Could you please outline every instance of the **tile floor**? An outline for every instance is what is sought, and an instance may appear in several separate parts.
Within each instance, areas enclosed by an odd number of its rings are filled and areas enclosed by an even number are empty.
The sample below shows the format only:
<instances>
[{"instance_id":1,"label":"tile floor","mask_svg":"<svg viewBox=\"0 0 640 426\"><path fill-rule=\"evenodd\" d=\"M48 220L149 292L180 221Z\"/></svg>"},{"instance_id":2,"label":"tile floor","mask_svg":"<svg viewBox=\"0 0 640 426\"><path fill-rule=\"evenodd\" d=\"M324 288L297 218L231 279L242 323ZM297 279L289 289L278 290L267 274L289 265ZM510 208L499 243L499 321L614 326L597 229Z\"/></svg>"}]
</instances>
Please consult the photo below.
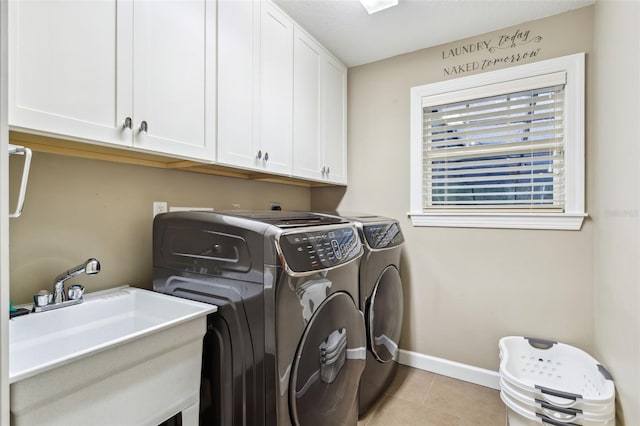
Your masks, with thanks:
<instances>
[{"instance_id":1,"label":"tile floor","mask_svg":"<svg viewBox=\"0 0 640 426\"><path fill-rule=\"evenodd\" d=\"M506 426L506 408L499 396L499 391L432 373L399 365L398 373L385 395L358 421L358 426Z\"/></svg>"}]
</instances>

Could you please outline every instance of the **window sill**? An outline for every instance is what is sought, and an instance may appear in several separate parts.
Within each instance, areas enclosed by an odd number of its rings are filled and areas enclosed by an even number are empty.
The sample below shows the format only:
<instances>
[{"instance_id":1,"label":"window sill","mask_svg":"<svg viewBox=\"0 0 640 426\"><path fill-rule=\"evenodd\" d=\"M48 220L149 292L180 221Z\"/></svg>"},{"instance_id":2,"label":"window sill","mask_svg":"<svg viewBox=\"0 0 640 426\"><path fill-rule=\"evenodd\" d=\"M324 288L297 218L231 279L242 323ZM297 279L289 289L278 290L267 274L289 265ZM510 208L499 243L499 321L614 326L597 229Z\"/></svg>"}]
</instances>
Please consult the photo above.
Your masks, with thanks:
<instances>
[{"instance_id":1,"label":"window sill","mask_svg":"<svg viewBox=\"0 0 640 426\"><path fill-rule=\"evenodd\" d=\"M429 227L453 227L478 228L523 229L558 230L580 230L586 214L576 213L465 213L444 212L440 213L427 213L419 212L408 214L411 218L414 227L422 226Z\"/></svg>"}]
</instances>

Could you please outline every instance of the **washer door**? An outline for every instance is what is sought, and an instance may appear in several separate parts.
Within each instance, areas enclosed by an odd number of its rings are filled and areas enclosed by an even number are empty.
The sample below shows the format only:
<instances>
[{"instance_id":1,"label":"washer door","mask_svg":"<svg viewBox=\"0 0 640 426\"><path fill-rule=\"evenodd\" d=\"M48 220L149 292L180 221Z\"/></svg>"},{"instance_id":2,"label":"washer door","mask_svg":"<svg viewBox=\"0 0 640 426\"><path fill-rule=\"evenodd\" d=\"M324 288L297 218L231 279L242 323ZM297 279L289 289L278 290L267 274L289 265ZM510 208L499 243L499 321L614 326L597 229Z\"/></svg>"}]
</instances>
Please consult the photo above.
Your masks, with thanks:
<instances>
[{"instance_id":1,"label":"washer door","mask_svg":"<svg viewBox=\"0 0 640 426\"><path fill-rule=\"evenodd\" d=\"M360 378L366 362L366 341L363 315L357 308L351 297L346 292L337 292L328 297L315 312L305 329L294 360L290 388L290 407L293 423L302 426L355 423L357 419L357 394Z\"/></svg>"},{"instance_id":2,"label":"washer door","mask_svg":"<svg viewBox=\"0 0 640 426\"><path fill-rule=\"evenodd\" d=\"M380 276L374 288L369 301L367 311L367 336L370 349L376 359L381 362L387 362L392 360L397 352L402 327L403 309L403 296L401 279L397 268L389 265Z\"/></svg>"}]
</instances>

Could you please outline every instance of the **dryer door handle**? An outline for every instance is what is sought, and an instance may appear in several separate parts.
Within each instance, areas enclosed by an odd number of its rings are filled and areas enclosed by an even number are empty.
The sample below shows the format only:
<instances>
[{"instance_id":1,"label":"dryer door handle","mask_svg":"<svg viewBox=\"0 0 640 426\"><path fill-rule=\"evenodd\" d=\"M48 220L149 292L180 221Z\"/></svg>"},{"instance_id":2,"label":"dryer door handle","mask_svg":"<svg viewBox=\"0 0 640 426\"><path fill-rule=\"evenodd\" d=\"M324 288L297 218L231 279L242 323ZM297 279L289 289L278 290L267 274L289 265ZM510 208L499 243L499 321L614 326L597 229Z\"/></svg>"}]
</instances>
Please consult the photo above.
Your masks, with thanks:
<instances>
[{"instance_id":1,"label":"dryer door handle","mask_svg":"<svg viewBox=\"0 0 640 426\"><path fill-rule=\"evenodd\" d=\"M320 367L321 378L323 382L330 384L336 379L346 360L347 338L346 328L341 328L343 329L333 331L319 347L320 353Z\"/></svg>"}]
</instances>

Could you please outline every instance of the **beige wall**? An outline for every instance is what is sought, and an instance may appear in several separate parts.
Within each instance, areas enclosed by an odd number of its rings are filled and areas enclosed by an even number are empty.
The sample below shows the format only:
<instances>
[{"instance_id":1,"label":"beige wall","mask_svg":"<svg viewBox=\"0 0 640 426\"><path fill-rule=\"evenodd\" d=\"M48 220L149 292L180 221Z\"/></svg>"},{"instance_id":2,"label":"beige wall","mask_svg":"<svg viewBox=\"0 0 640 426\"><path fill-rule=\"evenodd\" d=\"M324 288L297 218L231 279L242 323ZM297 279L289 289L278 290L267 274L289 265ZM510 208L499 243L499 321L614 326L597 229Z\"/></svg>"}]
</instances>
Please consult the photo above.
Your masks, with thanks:
<instances>
[{"instance_id":1,"label":"beige wall","mask_svg":"<svg viewBox=\"0 0 640 426\"><path fill-rule=\"evenodd\" d=\"M640 426L640 146L640 3L600 1L596 3L595 25L596 83L595 98L596 102L595 111L596 118L595 139L596 210L593 214L596 225L595 242L596 255L595 278L595 347L598 359L606 365L615 379L618 396L618 425Z\"/></svg>"},{"instance_id":2,"label":"beige wall","mask_svg":"<svg viewBox=\"0 0 640 426\"><path fill-rule=\"evenodd\" d=\"M332 188L312 190L312 208L371 212L399 219L406 237L402 268L406 307L401 348L494 370L498 367L498 339L507 335L530 335L559 340L591 351L593 339L593 222L587 219L581 231L497 230L490 229L414 228L406 214L409 209L409 92L411 87L445 79L443 68L460 63L472 63L493 56L484 51L455 59L443 57L449 49L486 40L497 40L500 35L514 33L516 29L527 29L544 38L538 43L531 42L519 52L540 48L536 61L581 52L587 52L587 87L592 87L593 6L443 46L423 50L349 69L349 186L347 190ZM593 141L591 128L587 125L587 210L593 211ZM591 106L588 102L586 122L591 123Z\"/></svg>"},{"instance_id":3,"label":"beige wall","mask_svg":"<svg viewBox=\"0 0 640 426\"><path fill-rule=\"evenodd\" d=\"M37 289L50 289L55 276L92 256L101 261L102 271L95 277L79 276L76 281L83 283L89 292L127 283L138 287L151 288L152 270L152 201L167 201L170 206L212 207L218 210L233 209L233 204L239 204L241 209L267 209L269 201L280 201L285 209L309 209L309 188L258 182L178 171L73 158L50 154L34 153L24 213L21 217L10 221L10 243L11 297L14 303L29 303ZM12 160L10 182L19 182L21 169L19 162ZM12 186L14 192L18 184Z\"/></svg>"}]
</instances>

